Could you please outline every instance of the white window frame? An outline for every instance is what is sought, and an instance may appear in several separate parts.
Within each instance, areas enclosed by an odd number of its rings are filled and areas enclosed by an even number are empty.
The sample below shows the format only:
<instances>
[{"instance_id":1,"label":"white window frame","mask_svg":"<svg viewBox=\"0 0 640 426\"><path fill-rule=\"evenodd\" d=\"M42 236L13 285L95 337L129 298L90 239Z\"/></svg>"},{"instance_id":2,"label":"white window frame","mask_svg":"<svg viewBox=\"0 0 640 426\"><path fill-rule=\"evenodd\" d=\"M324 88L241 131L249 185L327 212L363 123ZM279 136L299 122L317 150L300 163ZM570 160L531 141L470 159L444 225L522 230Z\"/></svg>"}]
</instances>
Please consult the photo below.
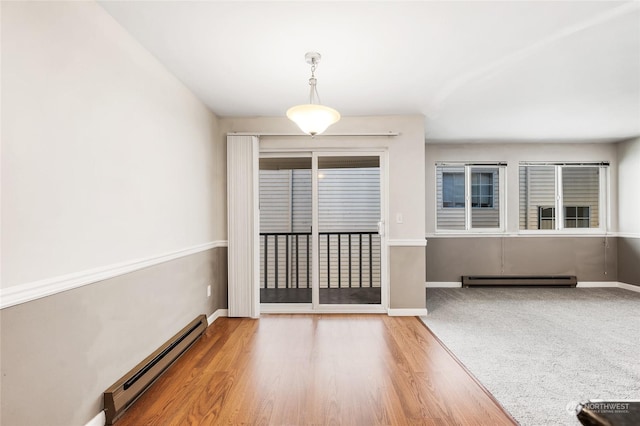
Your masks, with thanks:
<instances>
[{"instance_id":1,"label":"white window frame","mask_svg":"<svg viewBox=\"0 0 640 426\"><path fill-rule=\"evenodd\" d=\"M488 234L503 233L507 230L506 221L506 183L505 179L506 175L506 164L502 163L473 164L461 163L436 163L435 172L437 177L438 168L443 167L464 167L465 187L465 204L464 208L465 212L465 229L456 229L438 228L438 204L437 193L438 195L437 178L435 191L436 199L434 204L435 208L435 228L437 234ZM498 200L499 220L500 226L493 228L472 228L472 199L471 180L472 169L483 169L492 170L498 168L498 189L499 193ZM493 201L494 207L496 202L495 191L495 185L494 187ZM489 207L478 207L484 209L489 209ZM444 187L441 191L444 192Z\"/></svg>"},{"instance_id":2,"label":"white window frame","mask_svg":"<svg viewBox=\"0 0 640 426\"><path fill-rule=\"evenodd\" d=\"M522 167L537 166L551 166L555 167L555 205L550 207L555 207L555 229L520 229L518 223L518 234L533 234L537 235L546 234L552 235L565 234L601 234L606 233L609 226L609 214L610 208L608 196L609 168L609 164L604 162L590 163L546 163L520 162L518 170L519 175ZM562 179L562 167L599 167L599 192L598 196L599 216L598 220L599 224L599 228L565 228L565 218ZM520 204L518 201L518 212L520 208Z\"/></svg>"}]
</instances>

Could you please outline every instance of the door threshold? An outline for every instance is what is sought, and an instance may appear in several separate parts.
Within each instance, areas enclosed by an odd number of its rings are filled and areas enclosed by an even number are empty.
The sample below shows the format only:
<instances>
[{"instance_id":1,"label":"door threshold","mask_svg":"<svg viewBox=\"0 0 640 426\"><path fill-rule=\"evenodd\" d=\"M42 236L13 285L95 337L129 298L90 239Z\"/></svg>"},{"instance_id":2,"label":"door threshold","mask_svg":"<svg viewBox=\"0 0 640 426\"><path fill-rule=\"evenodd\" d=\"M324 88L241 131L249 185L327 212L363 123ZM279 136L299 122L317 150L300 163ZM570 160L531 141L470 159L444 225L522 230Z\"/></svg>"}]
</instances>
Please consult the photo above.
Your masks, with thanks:
<instances>
[{"instance_id":1,"label":"door threshold","mask_svg":"<svg viewBox=\"0 0 640 426\"><path fill-rule=\"evenodd\" d=\"M380 305L325 305L319 306L314 309L311 304L266 304L260 304L260 313L269 314L387 314L387 309Z\"/></svg>"}]
</instances>

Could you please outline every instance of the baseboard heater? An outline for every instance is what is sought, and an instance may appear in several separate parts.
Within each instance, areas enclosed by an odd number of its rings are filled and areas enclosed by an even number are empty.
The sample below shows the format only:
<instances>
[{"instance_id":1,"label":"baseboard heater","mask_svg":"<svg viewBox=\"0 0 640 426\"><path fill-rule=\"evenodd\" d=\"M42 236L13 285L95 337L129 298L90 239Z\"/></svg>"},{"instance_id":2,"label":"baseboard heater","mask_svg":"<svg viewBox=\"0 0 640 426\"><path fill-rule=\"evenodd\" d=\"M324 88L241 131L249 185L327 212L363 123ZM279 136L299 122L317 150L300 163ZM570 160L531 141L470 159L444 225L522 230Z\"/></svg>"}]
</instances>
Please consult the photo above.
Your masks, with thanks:
<instances>
[{"instance_id":1,"label":"baseboard heater","mask_svg":"<svg viewBox=\"0 0 640 426\"><path fill-rule=\"evenodd\" d=\"M206 330L208 323L205 315L200 315L164 344L120 379L104 392L104 407L106 418L106 425L111 425L116 422L141 394L148 389L154 381L176 361Z\"/></svg>"},{"instance_id":2,"label":"baseboard heater","mask_svg":"<svg viewBox=\"0 0 640 426\"><path fill-rule=\"evenodd\" d=\"M483 286L544 286L567 287L575 287L577 284L577 276L551 275L529 276L482 276L476 275L474 276L462 276L462 287Z\"/></svg>"}]
</instances>

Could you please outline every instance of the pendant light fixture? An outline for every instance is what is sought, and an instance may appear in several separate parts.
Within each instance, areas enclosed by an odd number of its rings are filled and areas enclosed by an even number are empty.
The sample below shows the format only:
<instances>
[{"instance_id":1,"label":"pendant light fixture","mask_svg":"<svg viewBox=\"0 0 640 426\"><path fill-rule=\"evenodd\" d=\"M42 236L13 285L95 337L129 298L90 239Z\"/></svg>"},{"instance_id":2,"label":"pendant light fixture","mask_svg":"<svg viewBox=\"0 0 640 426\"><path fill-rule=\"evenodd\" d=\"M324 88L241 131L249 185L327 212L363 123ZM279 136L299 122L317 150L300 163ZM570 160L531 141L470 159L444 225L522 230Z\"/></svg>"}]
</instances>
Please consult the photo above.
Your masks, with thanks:
<instances>
[{"instance_id":1,"label":"pendant light fixture","mask_svg":"<svg viewBox=\"0 0 640 426\"><path fill-rule=\"evenodd\" d=\"M332 108L320 104L320 100L317 90L317 80L315 77L315 71L321 58L320 54L316 52L308 52L305 56L305 61L311 65L311 76L309 80L310 90L309 103L295 106L288 109L286 113L287 117L298 125L303 132L312 136L312 137L325 131L331 125L340 120L340 116L339 112Z\"/></svg>"}]
</instances>

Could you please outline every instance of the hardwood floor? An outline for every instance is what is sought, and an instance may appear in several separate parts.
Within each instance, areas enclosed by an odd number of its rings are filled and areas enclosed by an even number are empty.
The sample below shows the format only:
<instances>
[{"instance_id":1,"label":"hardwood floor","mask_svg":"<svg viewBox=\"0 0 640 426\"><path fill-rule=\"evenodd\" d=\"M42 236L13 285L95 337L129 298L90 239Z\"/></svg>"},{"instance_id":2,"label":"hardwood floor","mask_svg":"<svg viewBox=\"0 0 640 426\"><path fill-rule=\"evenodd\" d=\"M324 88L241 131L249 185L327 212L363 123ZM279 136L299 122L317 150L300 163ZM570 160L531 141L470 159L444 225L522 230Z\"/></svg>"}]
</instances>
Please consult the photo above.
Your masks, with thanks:
<instances>
[{"instance_id":1,"label":"hardwood floor","mask_svg":"<svg viewBox=\"0 0 640 426\"><path fill-rule=\"evenodd\" d=\"M128 411L118 422L118 426L135 425L393 425L514 425L514 421L448 352L419 319L412 317L391 317L384 315L264 315L258 320L221 317L209 327L201 339L168 370Z\"/></svg>"}]
</instances>

